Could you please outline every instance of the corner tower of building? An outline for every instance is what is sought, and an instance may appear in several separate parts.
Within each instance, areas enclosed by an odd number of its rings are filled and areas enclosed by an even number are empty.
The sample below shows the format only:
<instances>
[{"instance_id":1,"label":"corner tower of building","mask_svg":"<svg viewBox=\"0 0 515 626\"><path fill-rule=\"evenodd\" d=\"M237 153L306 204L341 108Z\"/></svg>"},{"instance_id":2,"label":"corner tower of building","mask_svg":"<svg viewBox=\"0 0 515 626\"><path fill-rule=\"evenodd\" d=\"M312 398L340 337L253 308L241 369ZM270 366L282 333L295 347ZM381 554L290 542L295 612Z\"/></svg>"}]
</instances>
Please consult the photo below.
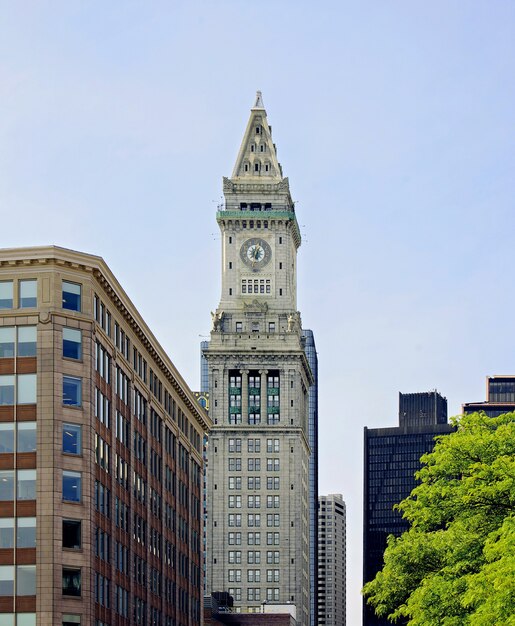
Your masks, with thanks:
<instances>
[{"instance_id":1,"label":"corner tower of building","mask_svg":"<svg viewBox=\"0 0 515 626\"><path fill-rule=\"evenodd\" d=\"M225 202L217 213L222 243L222 292L219 305L213 315L213 327L209 344L204 353L207 361L211 417L214 423L208 451L207 592L230 591L239 610L256 611L264 601L295 604L298 624L309 624L309 475L308 394L313 378L304 347L296 295L296 256L301 240L288 180L282 173L260 92L258 92L244 135L232 176L223 180Z\"/></svg>"}]
</instances>

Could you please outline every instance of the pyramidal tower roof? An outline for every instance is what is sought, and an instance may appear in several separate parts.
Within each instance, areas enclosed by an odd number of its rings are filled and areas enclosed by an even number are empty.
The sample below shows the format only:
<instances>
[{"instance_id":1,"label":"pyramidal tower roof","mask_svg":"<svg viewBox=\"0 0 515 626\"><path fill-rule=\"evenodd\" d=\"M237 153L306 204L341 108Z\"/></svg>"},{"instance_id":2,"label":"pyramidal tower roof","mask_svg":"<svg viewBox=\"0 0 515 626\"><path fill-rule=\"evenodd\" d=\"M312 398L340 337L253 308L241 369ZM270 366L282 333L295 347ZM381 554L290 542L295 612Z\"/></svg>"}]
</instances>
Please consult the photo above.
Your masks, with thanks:
<instances>
[{"instance_id":1,"label":"pyramidal tower roof","mask_svg":"<svg viewBox=\"0 0 515 626\"><path fill-rule=\"evenodd\" d=\"M282 169L277 159L276 147L272 140L272 130L267 120L267 115L264 106L261 91L257 91L254 105L251 110L249 119L231 178L234 182L258 182L277 183L283 180Z\"/></svg>"}]
</instances>

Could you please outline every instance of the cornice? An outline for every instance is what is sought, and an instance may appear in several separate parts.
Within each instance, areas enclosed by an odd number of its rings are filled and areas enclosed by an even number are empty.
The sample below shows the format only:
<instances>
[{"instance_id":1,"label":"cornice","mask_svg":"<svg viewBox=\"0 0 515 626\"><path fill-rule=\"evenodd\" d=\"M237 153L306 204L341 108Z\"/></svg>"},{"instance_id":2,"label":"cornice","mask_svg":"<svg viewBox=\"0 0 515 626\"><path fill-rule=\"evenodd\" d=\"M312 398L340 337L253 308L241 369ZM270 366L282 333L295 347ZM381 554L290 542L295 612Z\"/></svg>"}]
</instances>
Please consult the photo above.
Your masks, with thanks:
<instances>
[{"instance_id":1,"label":"cornice","mask_svg":"<svg viewBox=\"0 0 515 626\"><path fill-rule=\"evenodd\" d=\"M7 249L0 249L0 267L41 266L53 266L66 268L91 274L103 288L135 334L151 355L160 368L162 373L197 420L204 431L208 431L212 425L211 419L194 398L193 393L153 334L116 278L105 262L101 257L55 246Z\"/></svg>"}]
</instances>

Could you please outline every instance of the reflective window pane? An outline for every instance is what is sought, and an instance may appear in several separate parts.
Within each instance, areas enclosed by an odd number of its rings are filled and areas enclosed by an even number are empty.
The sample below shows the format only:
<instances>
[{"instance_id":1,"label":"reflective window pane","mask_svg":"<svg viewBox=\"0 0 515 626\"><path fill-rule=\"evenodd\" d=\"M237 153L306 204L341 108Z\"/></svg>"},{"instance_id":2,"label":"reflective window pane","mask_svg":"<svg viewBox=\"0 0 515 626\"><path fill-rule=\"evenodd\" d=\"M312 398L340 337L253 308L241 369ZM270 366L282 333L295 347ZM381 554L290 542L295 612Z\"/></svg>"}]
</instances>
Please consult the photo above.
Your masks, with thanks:
<instances>
[{"instance_id":1,"label":"reflective window pane","mask_svg":"<svg viewBox=\"0 0 515 626\"><path fill-rule=\"evenodd\" d=\"M81 570L77 568L63 568L62 579L62 589L63 595L74 596L81 596Z\"/></svg>"},{"instance_id":2,"label":"reflective window pane","mask_svg":"<svg viewBox=\"0 0 515 626\"><path fill-rule=\"evenodd\" d=\"M0 423L0 454L5 453L14 453L14 423L10 423Z\"/></svg>"},{"instance_id":3,"label":"reflective window pane","mask_svg":"<svg viewBox=\"0 0 515 626\"><path fill-rule=\"evenodd\" d=\"M81 472L63 471L62 484L62 492L63 500L71 502L81 502Z\"/></svg>"},{"instance_id":4,"label":"reflective window pane","mask_svg":"<svg viewBox=\"0 0 515 626\"><path fill-rule=\"evenodd\" d=\"M0 501L10 501L14 500L14 470L8 470L6 471L0 471Z\"/></svg>"},{"instance_id":5,"label":"reflective window pane","mask_svg":"<svg viewBox=\"0 0 515 626\"><path fill-rule=\"evenodd\" d=\"M0 566L0 596L14 596L14 566Z\"/></svg>"},{"instance_id":6,"label":"reflective window pane","mask_svg":"<svg viewBox=\"0 0 515 626\"><path fill-rule=\"evenodd\" d=\"M0 358L14 358L15 327L13 327L0 327Z\"/></svg>"},{"instance_id":7,"label":"reflective window pane","mask_svg":"<svg viewBox=\"0 0 515 626\"><path fill-rule=\"evenodd\" d=\"M17 537L16 542L17 548L36 548L36 517L21 517L17 519Z\"/></svg>"},{"instance_id":8,"label":"reflective window pane","mask_svg":"<svg viewBox=\"0 0 515 626\"><path fill-rule=\"evenodd\" d=\"M36 469L31 469L29 470L17 470L17 500L36 500Z\"/></svg>"},{"instance_id":9,"label":"reflective window pane","mask_svg":"<svg viewBox=\"0 0 515 626\"><path fill-rule=\"evenodd\" d=\"M36 613L17 613L17 621L16 626L36 626Z\"/></svg>"},{"instance_id":10,"label":"reflective window pane","mask_svg":"<svg viewBox=\"0 0 515 626\"><path fill-rule=\"evenodd\" d=\"M36 404L37 379L37 374L21 374L17 376L17 404Z\"/></svg>"},{"instance_id":11,"label":"reflective window pane","mask_svg":"<svg viewBox=\"0 0 515 626\"><path fill-rule=\"evenodd\" d=\"M32 357L37 355L37 326L20 326L18 329L18 336L17 357Z\"/></svg>"},{"instance_id":12,"label":"reflective window pane","mask_svg":"<svg viewBox=\"0 0 515 626\"><path fill-rule=\"evenodd\" d=\"M62 286L62 308L77 311L81 311L81 285L65 281L63 281Z\"/></svg>"},{"instance_id":13,"label":"reflective window pane","mask_svg":"<svg viewBox=\"0 0 515 626\"><path fill-rule=\"evenodd\" d=\"M69 424L65 423L63 425L62 446L63 452L70 454L74 454L78 455L81 454L81 426L76 424Z\"/></svg>"},{"instance_id":14,"label":"reflective window pane","mask_svg":"<svg viewBox=\"0 0 515 626\"><path fill-rule=\"evenodd\" d=\"M62 544L63 548L76 549L81 549L81 520L63 520L63 529Z\"/></svg>"},{"instance_id":15,"label":"reflective window pane","mask_svg":"<svg viewBox=\"0 0 515 626\"><path fill-rule=\"evenodd\" d=\"M0 375L0 405L14 405L14 375Z\"/></svg>"},{"instance_id":16,"label":"reflective window pane","mask_svg":"<svg viewBox=\"0 0 515 626\"><path fill-rule=\"evenodd\" d=\"M63 404L71 406L81 406L82 398L82 381L80 378L76 378L67 376L63 376Z\"/></svg>"},{"instance_id":17,"label":"reflective window pane","mask_svg":"<svg viewBox=\"0 0 515 626\"><path fill-rule=\"evenodd\" d=\"M36 565L21 565L16 567L16 596L32 596L36 595Z\"/></svg>"},{"instance_id":18,"label":"reflective window pane","mask_svg":"<svg viewBox=\"0 0 515 626\"><path fill-rule=\"evenodd\" d=\"M69 328L63 328L63 356L67 358L80 360L82 357L82 335L80 330Z\"/></svg>"},{"instance_id":19,"label":"reflective window pane","mask_svg":"<svg viewBox=\"0 0 515 626\"><path fill-rule=\"evenodd\" d=\"M10 549L14 548L14 518L0 518L0 549Z\"/></svg>"},{"instance_id":20,"label":"reflective window pane","mask_svg":"<svg viewBox=\"0 0 515 626\"><path fill-rule=\"evenodd\" d=\"M0 281L0 309L4 309L13 308L13 281Z\"/></svg>"},{"instance_id":21,"label":"reflective window pane","mask_svg":"<svg viewBox=\"0 0 515 626\"><path fill-rule=\"evenodd\" d=\"M37 307L37 280L19 280L19 308Z\"/></svg>"},{"instance_id":22,"label":"reflective window pane","mask_svg":"<svg viewBox=\"0 0 515 626\"><path fill-rule=\"evenodd\" d=\"M15 626L15 617L13 613L0 613L0 626Z\"/></svg>"},{"instance_id":23,"label":"reflective window pane","mask_svg":"<svg viewBox=\"0 0 515 626\"><path fill-rule=\"evenodd\" d=\"M17 422L17 452L36 452L37 427L37 422Z\"/></svg>"},{"instance_id":24,"label":"reflective window pane","mask_svg":"<svg viewBox=\"0 0 515 626\"><path fill-rule=\"evenodd\" d=\"M81 616L79 615L67 614L63 614L62 619L62 626L76 626L77 624L81 625Z\"/></svg>"}]
</instances>

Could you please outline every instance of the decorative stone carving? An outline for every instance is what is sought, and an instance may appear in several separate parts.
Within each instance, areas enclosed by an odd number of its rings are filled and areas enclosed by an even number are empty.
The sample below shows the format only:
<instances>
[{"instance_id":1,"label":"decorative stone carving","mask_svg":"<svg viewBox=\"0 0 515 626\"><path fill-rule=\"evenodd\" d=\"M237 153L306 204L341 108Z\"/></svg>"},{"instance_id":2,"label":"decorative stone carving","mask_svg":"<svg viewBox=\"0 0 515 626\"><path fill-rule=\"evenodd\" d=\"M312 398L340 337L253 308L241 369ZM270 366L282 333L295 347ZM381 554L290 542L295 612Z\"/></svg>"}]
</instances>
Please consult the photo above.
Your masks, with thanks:
<instances>
[{"instance_id":1,"label":"decorative stone carving","mask_svg":"<svg viewBox=\"0 0 515 626\"><path fill-rule=\"evenodd\" d=\"M244 303L244 312L255 312L268 313L268 304L265 302L259 302L256 298L250 303Z\"/></svg>"},{"instance_id":2,"label":"decorative stone carving","mask_svg":"<svg viewBox=\"0 0 515 626\"><path fill-rule=\"evenodd\" d=\"M212 322L212 330L216 332L222 331L221 330L221 329L224 313L223 311L219 312L214 312L216 313L211 312Z\"/></svg>"}]
</instances>

